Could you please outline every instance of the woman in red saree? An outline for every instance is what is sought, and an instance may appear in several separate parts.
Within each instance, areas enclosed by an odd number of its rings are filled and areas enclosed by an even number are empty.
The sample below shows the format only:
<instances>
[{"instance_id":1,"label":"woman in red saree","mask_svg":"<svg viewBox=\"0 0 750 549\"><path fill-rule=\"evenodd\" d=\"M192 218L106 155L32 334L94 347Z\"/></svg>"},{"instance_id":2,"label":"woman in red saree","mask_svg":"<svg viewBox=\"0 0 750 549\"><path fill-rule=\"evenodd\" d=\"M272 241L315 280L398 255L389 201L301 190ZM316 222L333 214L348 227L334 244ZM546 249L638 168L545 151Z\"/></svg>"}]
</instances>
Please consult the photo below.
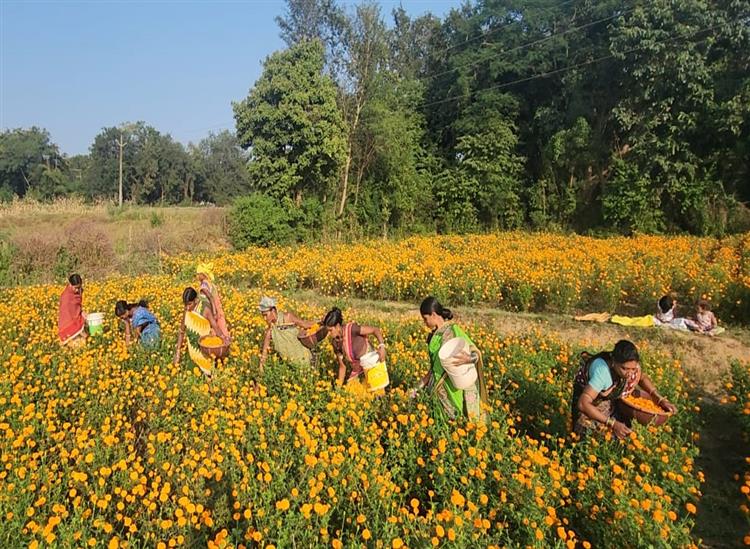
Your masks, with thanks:
<instances>
[{"instance_id":1,"label":"woman in red saree","mask_svg":"<svg viewBox=\"0 0 750 549\"><path fill-rule=\"evenodd\" d=\"M58 327L58 333L61 344L66 345L75 341L84 341L87 335L85 328L85 315L82 308L82 280L79 274L73 274L68 279L69 283L65 288L60 298L59 304Z\"/></svg>"}]
</instances>

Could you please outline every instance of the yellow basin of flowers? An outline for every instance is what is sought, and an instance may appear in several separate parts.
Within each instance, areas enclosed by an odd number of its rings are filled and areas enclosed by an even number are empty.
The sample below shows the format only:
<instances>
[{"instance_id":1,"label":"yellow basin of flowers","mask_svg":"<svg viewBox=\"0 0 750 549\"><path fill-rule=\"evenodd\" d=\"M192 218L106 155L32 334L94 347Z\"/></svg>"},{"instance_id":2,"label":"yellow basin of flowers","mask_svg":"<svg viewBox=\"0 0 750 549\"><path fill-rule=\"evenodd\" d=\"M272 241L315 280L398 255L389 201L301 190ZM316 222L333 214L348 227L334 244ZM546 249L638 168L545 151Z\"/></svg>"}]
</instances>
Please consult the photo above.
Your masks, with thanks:
<instances>
[{"instance_id":1,"label":"yellow basin of flowers","mask_svg":"<svg viewBox=\"0 0 750 549\"><path fill-rule=\"evenodd\" d=\"M208 336L201 338L200 342L204 347L211 348L216 347L220 347L224 345L224 341L220 337L216 336Z\"/></svg>"},{"instance_id":2,"label":"yellow basin of flowers","mask_svg":"<svg viewBox=\"0 0 750 549\"><path fill-rule=\"evenodd\" d=\"M656 404L650 399L631 395L623 399L627 404L636 409L653 414L661 414L668 415L669 413Z\"/></svg>"},{"instance_id":3,"label":"yellow basin of flowers","mask_svg":"<svg viewBox=\"0 0 750 549\"><path fill-rule=\"evenodd\" d=\"M229 344L224 342L220 337L213 335L201 337L199 344L202 351L211 357L218 359L227 357L229 353Z\"/></svg>"}]
</instances>

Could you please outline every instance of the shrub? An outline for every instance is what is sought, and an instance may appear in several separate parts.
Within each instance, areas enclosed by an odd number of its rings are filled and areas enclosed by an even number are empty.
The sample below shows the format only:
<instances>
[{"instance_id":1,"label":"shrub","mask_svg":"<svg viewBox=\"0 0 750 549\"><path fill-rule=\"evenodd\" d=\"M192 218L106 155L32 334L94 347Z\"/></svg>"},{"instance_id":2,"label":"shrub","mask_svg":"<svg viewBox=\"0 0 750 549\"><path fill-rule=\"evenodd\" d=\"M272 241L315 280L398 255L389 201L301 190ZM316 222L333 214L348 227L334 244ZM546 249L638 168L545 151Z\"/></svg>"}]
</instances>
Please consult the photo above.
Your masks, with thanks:
<instances>
[{"instance_id":1,"label":"shrub","mask_svg":"<svg viewBox=\"0 0 750 549\"><path fill-rule=\"evenodd\" d=\"M79 221L69 224L65 231L66 237L62 245L67 253L74 259L77 268L88 277L95 276L102 276L110 272L115 259L112 243L106 231L99 224L85 221ZM65 278L70 274L66 273Z\"/></svg>"},{"instance_id":2,"label":"shrub","mask_svg":"<svg viewBox=\"0 0 750 549\"><path fill-rule=\"evenodd\" d=\"M0 240L0 285L9 284L11 279L13 258L16 250L12 244L4 240Z\"/></svg>"},{"instance_id":3,"label":"shrub","mask_svg":"<svg viewBox=\"0 0 750 549\"><path fill-rule=\"evenodd\" d=\"M151 215L150 220L150 224L152 228L156 228L162 226L164 223L164 214L154 211Z\"/></svg>"},{"instance_id":4,"label":"shrub","mask_svg":"<svg viewBox=\"0 0 750 549\"><path fill-rule=\"evenodd\" d=\"M294 207L285 207L274 198L258 193L254 193L248 196L238 198L229 212L228 225L228 236L233 246L238 249L244 249L252 245L265 246L274 243L288 243L295 240L295 234L292 225L295 215Z\"/></svg>"},{"instance_id":5,"label":"shrub","mask_svg":"<svg viewBox=\"0 0 750 549\"><path fill-rule=\"evenodd\" d=\"M110 238L100 225L91 222L75 221L61 230L29 232L14 238L13 244L15 248L11 269L21 280L29 282L57 280L63 282L72 271L80 271L85 278L102 276L110 272L115 260L115 256Z\"/></svg>"}]
</instances>

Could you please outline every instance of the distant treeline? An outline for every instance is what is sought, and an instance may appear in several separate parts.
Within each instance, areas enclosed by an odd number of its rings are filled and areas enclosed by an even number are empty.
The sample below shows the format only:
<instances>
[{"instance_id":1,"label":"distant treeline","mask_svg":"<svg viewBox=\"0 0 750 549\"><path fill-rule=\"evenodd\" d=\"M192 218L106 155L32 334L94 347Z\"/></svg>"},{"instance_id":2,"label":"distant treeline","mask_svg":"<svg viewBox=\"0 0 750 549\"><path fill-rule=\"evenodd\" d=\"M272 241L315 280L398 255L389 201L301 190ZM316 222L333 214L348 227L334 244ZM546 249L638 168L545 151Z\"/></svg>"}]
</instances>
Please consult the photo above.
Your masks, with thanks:
<instances>
[{"instance_id":1,"label":"distant treeline","mask_svg":"<svg viewBox=\"0 0 750 549\"><path fill-rule=\"evenodd\" d=\"M74 193L93 199L118 195L119 151L123 150L124 199L139 203L227 202L249 194L237 207L247 211L234 217L260 234L270 231L291 239L320 230L368 235L427 231L460 232L524 227L586 231L685 231L698 234L717 234L750 229L750 197L750 0L654 0L649 2L560 0L489 0L470 2L441 19L428 14L413 19L400 7L386 16L375 2L348 7L333 0L288 0L285 12L276 19L287 48L266 58L263 73L245 98L233 103L237 133L223 132L186 147L142 122L104 129L93 141L88 156L63 157L44 129L11 130L0 136L0 196L30 196L45 199ZM259 240L244 234L242 244Z\"/></svg>"}]
</instances>

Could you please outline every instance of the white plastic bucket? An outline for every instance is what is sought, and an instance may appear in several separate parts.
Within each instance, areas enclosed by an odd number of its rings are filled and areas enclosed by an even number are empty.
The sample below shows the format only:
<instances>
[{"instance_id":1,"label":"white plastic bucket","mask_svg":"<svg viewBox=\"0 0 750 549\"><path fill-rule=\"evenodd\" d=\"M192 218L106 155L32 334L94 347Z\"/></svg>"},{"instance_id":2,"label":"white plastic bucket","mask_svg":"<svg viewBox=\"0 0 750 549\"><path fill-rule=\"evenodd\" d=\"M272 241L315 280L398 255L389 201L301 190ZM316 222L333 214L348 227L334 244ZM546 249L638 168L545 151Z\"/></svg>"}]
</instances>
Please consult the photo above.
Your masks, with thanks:
<instances>
[{"instance_id":1,"label":"white plastic bucket","mask_svg":"<svg viewBox=\"0 0 750 549\"><path fill-rule=\"evenodd\" d=\"M375 366L379 361L379 355L377 351L372 351L367 353L360 358L360 363L362 367L366 370L371 368Z\"/></svg>"},{"instance_id":2,"label":"white plastic bucket","mask_svg":"<svg viewBox=\"0 0 750 549\"><path fill-rule=\"evenodd\" d=\"M89 329L89 335L95 335L103 333L103 327L104 313L98 312L87 314L86 319Z\"/></svg>"},{"instance_id":3,"label":"white plastic bucket","mask_svg":"<svg viewBox=\"0 0 750 549\"><path fill-rule=\"evenodd\" d=\"M458 337L454 337L443 344L439 351L439 357L441 364L455 387L462 390L472 387L477 380L478 376L475 364L467 360L470 356L470 350L468 342L464 338Z\"/></svg>"}]
</instances>

